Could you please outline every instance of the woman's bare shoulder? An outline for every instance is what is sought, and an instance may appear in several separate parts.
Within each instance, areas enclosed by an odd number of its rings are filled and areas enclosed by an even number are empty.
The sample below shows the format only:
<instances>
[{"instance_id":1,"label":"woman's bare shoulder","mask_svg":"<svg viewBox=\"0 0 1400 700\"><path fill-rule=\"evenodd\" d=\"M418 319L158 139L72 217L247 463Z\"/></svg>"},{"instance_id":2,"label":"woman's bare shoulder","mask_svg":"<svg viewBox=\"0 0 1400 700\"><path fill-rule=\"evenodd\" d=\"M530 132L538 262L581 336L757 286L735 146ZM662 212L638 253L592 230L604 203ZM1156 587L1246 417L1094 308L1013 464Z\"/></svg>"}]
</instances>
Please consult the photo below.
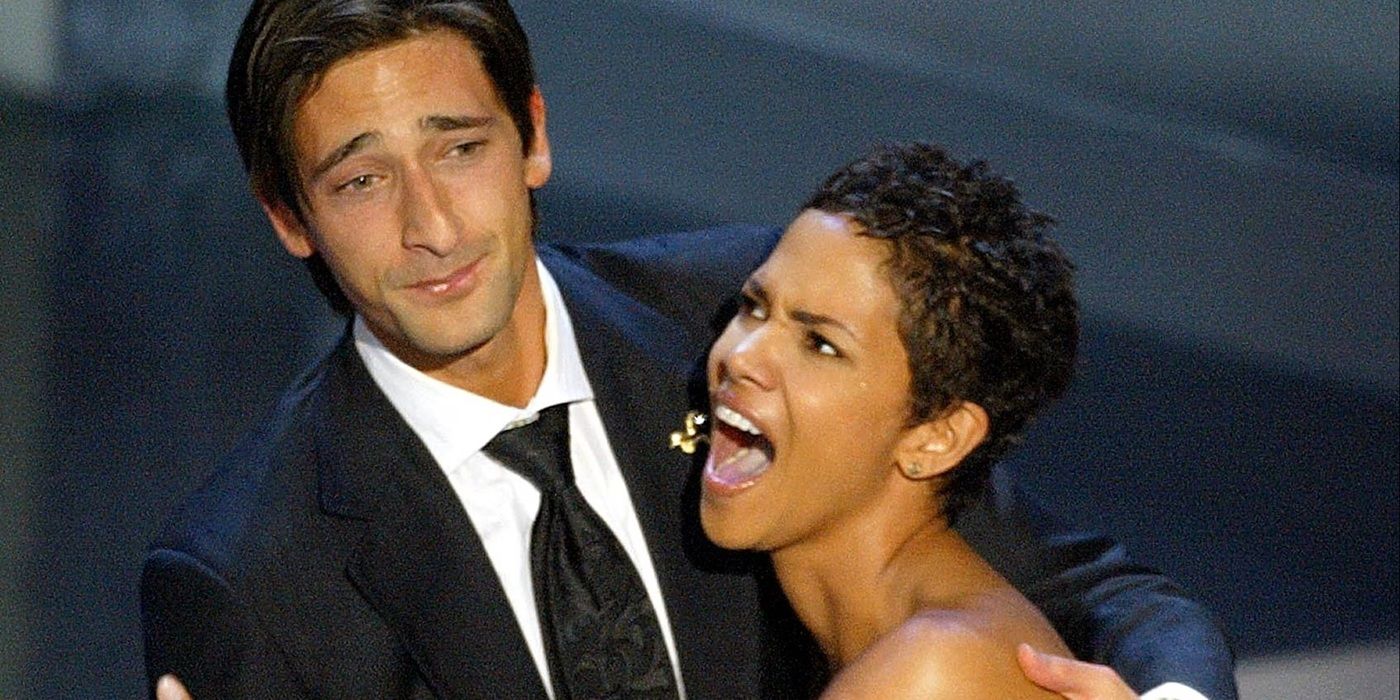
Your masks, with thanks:
<instances>
[{"instance_id":1,"label":"woman's bare shoulder","mask_svg":"<svg viewBox=\"0 0 1400 700\"><path fill-rule=\"evenodd\" d=\"M860 698L997 698L1037 700L1061 697L1041 690L1025 679L1016 660L1016 646L1024 640L1044 649L1048 639L1059 642L1046 623L1043 631L1035 620L1024 620L1015 605L1009 607L994 599L981 601L966 607L933 609L920 612L871 644L858 658L840 671L823 696L829 700L844 700Z\"/></svg>"}]
</instances>

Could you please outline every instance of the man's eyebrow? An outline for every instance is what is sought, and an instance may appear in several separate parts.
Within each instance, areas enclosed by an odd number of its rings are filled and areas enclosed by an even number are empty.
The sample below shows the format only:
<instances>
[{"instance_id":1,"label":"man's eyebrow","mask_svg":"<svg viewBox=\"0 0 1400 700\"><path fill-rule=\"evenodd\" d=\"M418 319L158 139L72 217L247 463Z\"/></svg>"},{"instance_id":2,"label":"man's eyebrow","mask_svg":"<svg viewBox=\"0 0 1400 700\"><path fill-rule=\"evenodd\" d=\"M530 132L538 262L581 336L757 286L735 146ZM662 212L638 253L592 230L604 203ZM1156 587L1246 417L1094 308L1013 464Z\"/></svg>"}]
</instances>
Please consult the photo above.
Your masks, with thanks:
<instances>
[{"instance_id":1,"label":"man's eyebrow","mask_svg":"<svg viewBox=\"0 0 1400 700\"><path fill-rule=\"evenodd\" d=\"M377 132L365 132L354 137L336 149L325 158L320 161L312 170L308 179L309 182L316 182L328 171L352 155L366 147L380 138Z\"/></svg>"},{"instance_id":2,"label":"man's eyebrow","mask_svg":"<svg viewBox=\"0 0 1400 700\"><path fill-rule=\"evenodd\" d=\"M426 131L437 131L441 132L482 128L488 126L495 121L494 117L488 116L454 115L429 115L420 119L420 128Z\"/></svg>"},{"instance_id":3,"label":"man's eyebrow","mask_svg":"<svg viewBox=\"0 0 1400 700\"><path fill-rule=\"evenodd\" d=\"M378 132L365 132L351 139L336 149L314 166L307 181L315 182L336 165L380 139ZM419 120L420 128L426 131L437 131L441 132L481 128L489 125L494 121L494 117L486 116L454 115L429 115Z\"/></svg>"}]
</instances>

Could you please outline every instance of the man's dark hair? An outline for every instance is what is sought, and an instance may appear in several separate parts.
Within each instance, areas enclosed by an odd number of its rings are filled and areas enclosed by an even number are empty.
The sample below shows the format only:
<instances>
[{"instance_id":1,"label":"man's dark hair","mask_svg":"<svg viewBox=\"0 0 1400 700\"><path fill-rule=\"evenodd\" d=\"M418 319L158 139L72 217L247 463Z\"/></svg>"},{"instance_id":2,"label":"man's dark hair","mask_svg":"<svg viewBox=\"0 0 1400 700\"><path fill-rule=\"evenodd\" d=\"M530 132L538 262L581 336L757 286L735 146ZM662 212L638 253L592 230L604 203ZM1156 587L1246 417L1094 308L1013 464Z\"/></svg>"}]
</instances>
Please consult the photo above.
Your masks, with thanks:
<instances>
[{"instance_id":1,"label":"man's dark hair","mask_svg":"<svg viewBox=\"0 0 1400 700\"><path fill-rule=\"evenodd\" d=\"M243 164L256 194L268 202L285 205L303 221L304 191L296 167L292 120L300 103L335 63L351 56L437 29L456 31L475 47L488 75L518 131L526 155L534 144L529 102L535 79L527 38L508 2L504 0L256 0L245 17L230 62L225 92L227 113ZM350 307L318 253L306 261L314 280L336 310L347 313Z\"/></svg>"},{"instance_id":2,"label":"man's dark hair","mask_svg":"<svg viewBox=\"0 0 1400 700\"><path fill-rule=\"evenodd\" d=\"M830 176L803 207L848 216L863 228L862 234L889 242L891 254L885 268L902 306L898 325L912 377L910 425L939 416L957 402L969 401L984 408L990 421L988 438L951 471L942 485L943 513L951 521L985 489L992 464L1022 438L1030 420L1045 404L1062 394L1073 376L1078 337L1078 311L1072 283L1072 264L1046 233L1053 219L1023 206L1013 182L991 173L984 162L959 163L938 146L918 143L882 146Z\"/></svg>"}]
</instances>

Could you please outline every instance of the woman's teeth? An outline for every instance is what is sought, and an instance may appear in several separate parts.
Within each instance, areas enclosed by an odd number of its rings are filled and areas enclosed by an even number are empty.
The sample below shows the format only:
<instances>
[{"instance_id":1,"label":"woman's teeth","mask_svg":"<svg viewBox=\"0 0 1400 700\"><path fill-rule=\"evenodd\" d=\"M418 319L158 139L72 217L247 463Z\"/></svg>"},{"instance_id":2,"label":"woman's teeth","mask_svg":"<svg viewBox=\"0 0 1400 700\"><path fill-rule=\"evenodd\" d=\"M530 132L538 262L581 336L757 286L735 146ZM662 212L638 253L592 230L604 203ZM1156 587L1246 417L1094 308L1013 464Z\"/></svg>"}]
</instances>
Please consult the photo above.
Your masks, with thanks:
<instances>
[{"instance_id":1,"label":"woman's teeth","mask_svg":"<svg viewBox=\"0 0 1400 700\"><path fill-rule=\"evenodd\" d=\"M756 427L753 423L733 409L723 405L719 405L715 407L715 417L719 420L738 429L755 436L762 436L763 432Z\"/></svg>"},{"instance_id":2,"label":"woman's teeth","mask_svg":"<svg viewBox=\"0 0 1400 700\"><path fill-rule=\"evenodd\" d=\"M732 408L722 405L716 405L713 412L714 418L723 425L722 433L729 433L726 438L712 444L706 472L709 482L731 489L742 488L753 482L772 465L772 447L763 433L754 423Z\"/></svg>"}]
</instances>

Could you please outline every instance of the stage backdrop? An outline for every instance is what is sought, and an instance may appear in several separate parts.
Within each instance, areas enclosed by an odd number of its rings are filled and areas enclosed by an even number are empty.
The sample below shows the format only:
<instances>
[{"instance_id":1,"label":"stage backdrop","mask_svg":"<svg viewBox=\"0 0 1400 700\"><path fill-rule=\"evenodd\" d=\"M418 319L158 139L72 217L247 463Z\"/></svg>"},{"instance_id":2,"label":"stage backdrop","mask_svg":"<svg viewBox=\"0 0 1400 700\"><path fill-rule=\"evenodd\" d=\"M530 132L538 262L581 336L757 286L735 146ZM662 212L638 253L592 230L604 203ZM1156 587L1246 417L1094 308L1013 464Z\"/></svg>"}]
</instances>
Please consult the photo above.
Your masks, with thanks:
<instances>
[{"instance_id":1,"label":"stage backdrop","mask_svg":"<svg viewBox=\"0 0 1400 700\"><path fill-rule=\"evenodd\" d=\"M555 180L541 193L544 237L591 241L732 221L783 223L820 177L880 139L933 139L1015 175L1031 202L1061 218L1060 237L1078 263L1087 327L1079 384L1036 429L1017 463L1027 483L1056 511L1122 538L1140 560L1166 570L1216 609L1245 661L1360 647L1394 649L1397 626L1397 9L1393 3L1288 1L1256 6L1218 0L1119 3L592 0L530 0L517 3L536 51L556 156ZM142 667L136 594L141 552L162 518L339 328L294 262L281 253L249 194L221 114L222 71L245 3L198 0L6 0L0 21L0 226L2 434L7 462L0 477L0 698L138 697Z\"/></svg>"}]
</instances>

